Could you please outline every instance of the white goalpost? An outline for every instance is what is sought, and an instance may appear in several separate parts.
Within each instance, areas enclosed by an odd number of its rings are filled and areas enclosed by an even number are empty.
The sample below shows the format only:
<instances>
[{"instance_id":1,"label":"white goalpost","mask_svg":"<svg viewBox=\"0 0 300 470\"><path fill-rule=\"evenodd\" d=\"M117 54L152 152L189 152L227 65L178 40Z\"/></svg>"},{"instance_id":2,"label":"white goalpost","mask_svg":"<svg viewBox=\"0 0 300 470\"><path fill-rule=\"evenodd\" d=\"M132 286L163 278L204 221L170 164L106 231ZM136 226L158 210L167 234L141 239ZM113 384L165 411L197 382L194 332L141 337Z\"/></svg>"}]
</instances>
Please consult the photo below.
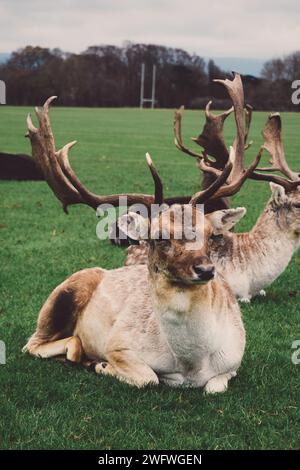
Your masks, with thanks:
<instances>
[{"instance_id":1,"label":"white goalpost","mask_svg":"<svg viewBox=\"0 0 300 470\"><path fill-rule=\"evenodd\" d=\"M156 65L153 65L152 74L152 89L151 98L145 98L144 95L145 72L145 71L145 63L141 63L141 78L140 99L140 107L142 110L144 103L150 102L152 110L155 106L155 97L156 77Z\"/></svg>"}]
</instances>

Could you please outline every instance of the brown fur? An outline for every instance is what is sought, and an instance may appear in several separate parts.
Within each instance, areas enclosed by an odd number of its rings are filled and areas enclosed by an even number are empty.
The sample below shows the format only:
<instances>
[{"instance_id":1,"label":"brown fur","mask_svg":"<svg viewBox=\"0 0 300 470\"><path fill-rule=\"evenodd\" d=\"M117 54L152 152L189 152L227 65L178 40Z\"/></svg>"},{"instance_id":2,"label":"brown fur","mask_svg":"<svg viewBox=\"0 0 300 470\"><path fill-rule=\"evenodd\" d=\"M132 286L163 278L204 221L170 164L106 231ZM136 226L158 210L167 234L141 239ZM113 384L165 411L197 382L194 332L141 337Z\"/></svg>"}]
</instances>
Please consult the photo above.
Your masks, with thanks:
<instances>
[{"instance_id":1,"label":"brown fur","mask_svg":"<svg viewBox=\"0 0 300 470\"><path fill-rule=\"evenodd\" d=\"M57 340L65 337L72 336L79 314L84 310L91 298L96 288L102 280L103 274L101 269L97 268L91 268L77 272L69 277L52 292L46 301L39 313L37 329L33 336L29 340L24 349L32 352L35 348L44 343Z\"/></svg>"}]
</instances>

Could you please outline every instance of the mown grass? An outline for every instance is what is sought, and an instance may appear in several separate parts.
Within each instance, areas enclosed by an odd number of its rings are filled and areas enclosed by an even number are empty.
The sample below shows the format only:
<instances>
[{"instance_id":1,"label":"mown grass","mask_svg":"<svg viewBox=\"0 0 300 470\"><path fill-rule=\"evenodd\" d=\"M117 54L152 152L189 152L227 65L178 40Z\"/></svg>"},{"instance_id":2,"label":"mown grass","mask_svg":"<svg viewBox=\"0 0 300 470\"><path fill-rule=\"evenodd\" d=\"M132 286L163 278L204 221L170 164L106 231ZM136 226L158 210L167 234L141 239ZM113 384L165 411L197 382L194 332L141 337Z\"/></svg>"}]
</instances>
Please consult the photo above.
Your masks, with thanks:
<instances>
[{"instance_id":1,"label":"mown grass","mask_svg":"<svg viewBox=\"0 0 300 470\"><path fill-rule=\"evenodd\" d=\"M21 349L34 329L39 309L51 290L67 276L81 268L99 265L109 269L122 266L124 251L96 238L95 229L97 221L94 212L88 207L72 207L69 216L65 215L44 182L1 182L1 211L0 232L1 268L0 339L5 342L7 350L7 365L0 365L0 448L128 449L234 449L299 448L299 381L300 367L291 363L292 342L300 338L299 313L300 294L298 290L300 258L296 255L287 270L268 291L266 299L257 299L249 306L242 306L247 333L247 348L239 374L225 395L204 397L201 390L172 389L162 386L138 390L108 378L101 378L80 368L70 368L52 360L44 361L22 355ZM152 191L152 181L144 161L145 152L150 151L164 180L167 195L186 194L198 190L199 176L193 160L174 149L172 130L172 110L101 109L66 109L56 107L51 112L57 147L75 138L79 142L72 152L72 163L79 176L91 189L104 194L127 191ZM26 108L2 107L0 111L0 150L16 152L29 151L29 143L24 140ZM234 200L234 205L246 205L249 213L239 225L240 230L250 230L269 196L268 184L248 182ZM284 114L283 121L287 155L294 168L300 169L299 114ZM186 112L184 120L184 136L196 136L204 120L200 112ZM255 113L251 137L256 141L248 156L253 157L261 142L260 132L266 119L266 113ZM234 124L231 118L225 128L228 141L234 137Z\"/></svg>"}]
</instances>

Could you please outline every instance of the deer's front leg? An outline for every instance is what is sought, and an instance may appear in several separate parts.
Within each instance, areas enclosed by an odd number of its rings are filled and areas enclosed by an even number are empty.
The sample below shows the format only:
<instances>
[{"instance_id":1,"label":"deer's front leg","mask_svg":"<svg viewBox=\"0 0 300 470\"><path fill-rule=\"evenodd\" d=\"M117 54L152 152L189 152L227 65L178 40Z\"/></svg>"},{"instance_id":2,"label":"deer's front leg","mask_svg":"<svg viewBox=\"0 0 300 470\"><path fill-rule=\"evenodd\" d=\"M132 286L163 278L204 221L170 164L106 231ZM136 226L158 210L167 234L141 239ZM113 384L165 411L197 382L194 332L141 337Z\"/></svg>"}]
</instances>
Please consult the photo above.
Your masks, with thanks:
<instances>
[{"instance_id":1,"label":"deer's front leg","mask_svg":"<svg viewBox=\"0 0 300 470\"><path fill-rule=\"evenodd\" d=\"M231 378L237 374L233 373L229 373L221 374L214 377L209 380L206 384L204 388L204 393L209 394L222 393L226 391L228 387L228 383Z\"/></svg>"},{"instance_id":2,"label":"deer's front leg","mask_svg":"<svg viewBox=\"0 0 300 470\"><path fill-rule=\"evenodd\" d=\"M193 386L204 387L204 393L207 394L221 393L227 391L229 380L237 375L236 371L239 367L243 353L243 347L237 347L235 350L231 348L231 343L221 350L214 353L204 358L200 369L197 374L193 377Z\"/></svg>"},{"instance_id":3,"label":"deer's front leg","mask_svg":"<svg viewBox=\"0 0 300 470\"><path fill-rule=\"evenodd\" d=\"M114 376L120 380L132 385L139 387L143 387L150 384L158 384L159 382L158 378L154 371L143 361L137 357L137 353L127 350L123 350L119 351L114 351L106 354L107 361L97 363L95 367L95 372L98 374Z\"/></svg>"}]
</instances>

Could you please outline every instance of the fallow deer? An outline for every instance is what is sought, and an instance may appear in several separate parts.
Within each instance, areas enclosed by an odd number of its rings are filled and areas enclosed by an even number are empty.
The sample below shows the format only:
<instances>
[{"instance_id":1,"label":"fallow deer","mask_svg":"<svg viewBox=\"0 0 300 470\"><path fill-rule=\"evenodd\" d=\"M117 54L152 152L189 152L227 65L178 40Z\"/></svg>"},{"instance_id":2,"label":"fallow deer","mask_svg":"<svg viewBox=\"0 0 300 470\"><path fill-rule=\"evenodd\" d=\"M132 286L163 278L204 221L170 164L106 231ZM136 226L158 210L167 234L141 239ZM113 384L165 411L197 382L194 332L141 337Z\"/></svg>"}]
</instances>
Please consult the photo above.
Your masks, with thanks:
<instances>
[{"instance_id":1,"label":"fallow deer","mask_svg":"<svg viewBox=\"0 0 300 470\"><path fill-rule=\"evenodd\" d=\"M257 169L264 173L254 172L248 177L257 180L270 181L272 195L256 224L249 233L242 233L224 232L221 236L211 240L210 249L210 255L218 271L224 276L236 295L241 301L250 302L251 298L259 294L265 295L264 289L277 279L286 268L300 243L300 202L299 175L290 169L285 156L281 132L281 118L277 112L269 116L267 123L262 133L264 140L261 150L267 150L271 156L271 167ZM229 154L224 140L223 129L224 121L230 113L234 110L237 127L236 147L238 152L243 156L251 120L251 108L247 105L246 112L246 127L244 131L242 126L243 115L242 110L244 101L242 84L240 77L236 74L234 80L218 81L225 85L233 102L233 108L215 117L210 111L210 102L206 109L206 123L202 134L194 140L205 149L201 155L189 149L182 143L181 128L182 109L175 113L175 142L177 147L184 152L197 158L199 166L204 173L204 188L217 177L229 158ZM129 265L146 263L148 246L144 244L129 247L124 265ZM286 178L277 175L265 173L276 170L281 172Z\"/></svg>"},{"instance_id":2,"label":"fallow deer","mask_svg":"<svg viewBox=\"0 0 300 470\"><path fill-rule=\"evenodd\" d=\"M157 216L149 220L132 211L124 215L120 222L123 230L133 239L145 238L149 246L148 255L148 266L134 266L111 270L99 268L88 269L75 273L52 292L40 312L36 331L23 349L36 357L47 358L65 354L70 361L80 362L83 354L89 359L96 362L95 371L100 374L114 376L130 384L140 387L161 381L171 385L187 385L204 388L207 393L223 392L239 367L243 356L245 344L245 333L238 304L229 286L220 274L216 273L215 268L208 256L210 238L231 228L244 212L243 208L223 210L204 216L199 210L199 204L235 193L255 169L260 159L260 154L248 169L244 168L233 148L230 160L214 182L205 190L195 194L187 205L174 204L159 212ZM61 152L55 152L55 145L49 122L47 120L47 132L43 132L47 105L38 115L41 127L37 130L28 119L30 137L34 154L46 160L52 172L51 180L56 191L65 206L81 202L94 207L101 203L112 202L116 204L117 196L98 196L88 191L76 176L69 163L68 155L69 143ZM162 183L149 155L147 161L155 183L155 196L139 194L129 196L131 202L142 202L149 206L153 203L161 205L163 201ZM183 232L182 210L188 215L188 231L193 234L192 240L183 233L181 238L176 235ZM235 176L227 185L227 179L233 172Z\"/></svg>"}]
</instances>

